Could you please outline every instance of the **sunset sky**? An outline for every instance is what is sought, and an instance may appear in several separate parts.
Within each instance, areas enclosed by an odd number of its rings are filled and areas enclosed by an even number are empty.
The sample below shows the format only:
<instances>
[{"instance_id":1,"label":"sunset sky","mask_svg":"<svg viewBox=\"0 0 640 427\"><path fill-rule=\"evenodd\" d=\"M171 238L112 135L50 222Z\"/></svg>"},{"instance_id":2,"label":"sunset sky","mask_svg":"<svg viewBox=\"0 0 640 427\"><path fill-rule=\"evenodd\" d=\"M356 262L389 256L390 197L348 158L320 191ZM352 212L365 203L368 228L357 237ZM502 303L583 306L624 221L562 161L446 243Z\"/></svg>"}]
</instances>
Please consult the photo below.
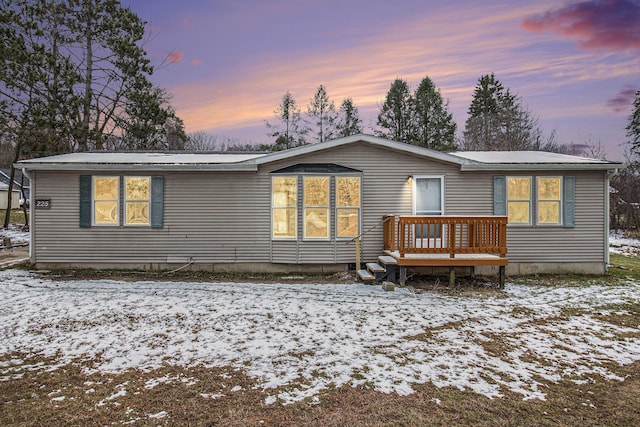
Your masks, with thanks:
<instances>
[{"instance_id":1,"label":"sunset sky","mask_svg":"<svg viewBox=\"0 0 640 427\"><path fill-rule=\"evenodd\" d=\"M121 0L148 23L147 51L155 64L166 63L157 69L153 80L173 95L172 103L189 132L199 131L256 142L272 142L266 135L265 119L273 121L274 111L287 89L304 111L319 84L323 84L337 107L345 97L352 97L364 120L366 133L373 133L378 112L393 79L403 78L413 91L425 75L431 78L448 101L461 134L475 85L481 75L494 72L503 84L522 97L529 109L539 116L546 134L556 129L558 142L602 144L611 160L623 159L625 129L636 89L640 89L640 0L561 1L529 0L453 0L448 2L431 0L153 0Z\"/></svg>"}]
</instances>

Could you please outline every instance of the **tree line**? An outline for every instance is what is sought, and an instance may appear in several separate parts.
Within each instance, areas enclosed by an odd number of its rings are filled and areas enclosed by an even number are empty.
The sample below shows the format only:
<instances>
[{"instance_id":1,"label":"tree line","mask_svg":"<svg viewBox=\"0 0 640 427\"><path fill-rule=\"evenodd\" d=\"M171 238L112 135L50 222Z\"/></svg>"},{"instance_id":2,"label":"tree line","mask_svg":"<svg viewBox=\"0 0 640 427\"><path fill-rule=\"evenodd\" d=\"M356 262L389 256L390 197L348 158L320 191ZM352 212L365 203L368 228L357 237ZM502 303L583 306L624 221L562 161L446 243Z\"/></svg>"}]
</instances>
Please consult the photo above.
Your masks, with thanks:
<instances>
[{"instance_id":1,"label":"tree line","mask_svg":"<svg viewBox=\"0 0 640 427\"><path fill-rule=\"evenodd\" d=\"M545 137L537 116L527 109L520 97L507 88L492 74L480 76L474 91L464 130L460 136L456 135L457 125L448 107L449 101L443 98L440 90L427 75L413 92L405 80L399 78L392 82L378 113L376 134L389 139L441 151L452 151L457 149L472 150L538 150L560 152L566 151L566 147L555 140L555 130ZM270 149L279 150L362 132L362 124L357 107L351 98L344 99L338 111L323 85L319 85L304 115L291 93L287 91L275 111L275 122L265 122L268 129L267 135L276 139Z\"/></svg>"},{"instance_id":2,"label":"tree line","mask_svg":"<svg viewBox=\"0 0 640 427\"><path fill-rule=\"evenodd\" d=\"M614 230L625 230L634 237L640 238L640 90L636 91L631 114L628 118L628 123L625 129L627 138L628 148L625 154L625 167L612 176L610 183L611 188L610 195L610 228Z\"/></svg>"},{"instance_id":3,"label":"tree line","mask_svg":"<svg viewBox=\"0 0 640 427\"><path fill-rule=\"evenodd\" d=\"M0 0L0 161L11 165L20 159L70 152L96 150L156 150L209 149L274 151L361 133L364 127L358 108L351 97L347 97L337 106L330 98L324 85L319 86L303 112L290 91L284 94L272 120L266 121L267 133L274 142L257 146L251 143L228 139L219 144L202 133L186 135L183 123L171 106L169 93L150 82L155 69L144 49L146 23L117 0ZM538 117L527 108L521 97L507 88L491 73L477 79L464 130L459 133L446 99L427 75L413 91L405 80L398 78L392 82L378 113L375 132L379 136L440 151L465 150L541 150L563 152L568 148L556 141L554 130L548 136L543 133ZM630 149L627 154L627 167L610 181L616 192L612 204L615 223L640 225L638 210L640 199L640 92L637 92L626 130Z\"/></svg>"},{"instance_id":4,"label":"tree line","mask_svg":"<svg viewBox=\"0 0 640 427\"><path fill-rule=\"evenodd\" d=\"M145 22L129 9L124 7L116 0L0 0L0 149L6 162L11 164L9 195L12 190L14 174L13 163L23 158L90 150L133 150L182 149L187 138L182 121L171 106L168 93L150 81L154 68L144 49ZM4 228L8 225L9 202Z\"/></svg>"},{"instance_id":5,"label":"tree line","mask_svg":"<svg viewBox=\"0 0 640 427\"><path fill-rule=\"evenodd\" d=\"M0 0L0 133L2 146L12 148L16 159L22 154L30 157L78 151L113 149L181 149L186 139L184 125L171 106L167 92L150 81L154 68L144 49L145 22L129 9L124 7L116 0Z\"/></svg>"}]
</instances>

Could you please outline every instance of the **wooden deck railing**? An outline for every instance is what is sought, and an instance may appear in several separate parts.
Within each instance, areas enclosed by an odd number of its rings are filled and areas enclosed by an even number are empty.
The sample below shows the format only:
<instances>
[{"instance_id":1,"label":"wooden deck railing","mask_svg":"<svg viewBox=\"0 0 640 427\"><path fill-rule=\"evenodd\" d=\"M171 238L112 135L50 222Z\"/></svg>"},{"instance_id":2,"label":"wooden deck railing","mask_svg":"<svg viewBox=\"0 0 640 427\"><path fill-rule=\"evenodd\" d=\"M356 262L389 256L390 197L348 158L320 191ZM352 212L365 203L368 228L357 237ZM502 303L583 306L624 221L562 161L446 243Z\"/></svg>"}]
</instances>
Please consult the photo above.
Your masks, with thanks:
<instances>
[{"instance_id":1,"label":"wooden deck railing","mask_svg":"<svg viewBox=\"0 0 640 427\"><path fill-rule=\"evenodd\" d=\"M410 254L449 254L450 258L455 258L455 254L485 254L498 255L502 258L506 257L507 251L506 235L507 217L503 216L401 216L387 215L384 222L383 235L384 249L393 252L398 251L400 257Z\"/></svg>"}]
</instances>

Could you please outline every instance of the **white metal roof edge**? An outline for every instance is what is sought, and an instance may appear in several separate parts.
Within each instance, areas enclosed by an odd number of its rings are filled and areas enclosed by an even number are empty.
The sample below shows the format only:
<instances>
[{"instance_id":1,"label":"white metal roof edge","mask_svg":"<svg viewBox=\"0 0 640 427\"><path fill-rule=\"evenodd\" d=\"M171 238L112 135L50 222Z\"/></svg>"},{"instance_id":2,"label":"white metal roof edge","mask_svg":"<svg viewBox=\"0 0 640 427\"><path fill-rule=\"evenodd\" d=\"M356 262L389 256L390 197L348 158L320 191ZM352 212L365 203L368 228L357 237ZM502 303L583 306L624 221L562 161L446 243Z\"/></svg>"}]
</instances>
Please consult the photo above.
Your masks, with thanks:
<instances>
[{"instance_id":1,"label":"white metal roof edge","mask_svg":"<svg viewBox=\"0 0 640 427\"><path fill-rule=\"evenodd\" d=\"M253 172L257 171L257 164L244 162L213 164L164 164L160 163L154 164L118 163L23 163L19 162L13 165L17 168L29 170L56 171L84 171L107 170L125 170L148 171L244 171Z\"/></svg>"},{"instance_id":2,"label":"white metal roof edge","mask_svg":"<svg viewBox=\"0 0 640 427\"><path fill-rule=\"evenodd\" d=\"M475 163L475 161L466 159L449 154L405 143L393 141L383 138L365 134L357 134L329 141L301 146L286 150L271 153L261 157L247 161L259 165L287 159L324 150L338 147L357 142L363 142L381 147L404 152L445 162L460 165L471 163Z\"/></svg>"},{"instance_id":3,"label":"white metal roof edge","mask_svg":"<svg viewBox=\"0 0 640 427\"><path fill-rule=\"evenodd\" d=\"M515 171L538 170L612 170L624 167L623 163L604 163L600 162L598 163L520 163L514 164L502 163L472 163L461 165L461 171L465 172L470 171Z\"/></svg>"}]
</instances>

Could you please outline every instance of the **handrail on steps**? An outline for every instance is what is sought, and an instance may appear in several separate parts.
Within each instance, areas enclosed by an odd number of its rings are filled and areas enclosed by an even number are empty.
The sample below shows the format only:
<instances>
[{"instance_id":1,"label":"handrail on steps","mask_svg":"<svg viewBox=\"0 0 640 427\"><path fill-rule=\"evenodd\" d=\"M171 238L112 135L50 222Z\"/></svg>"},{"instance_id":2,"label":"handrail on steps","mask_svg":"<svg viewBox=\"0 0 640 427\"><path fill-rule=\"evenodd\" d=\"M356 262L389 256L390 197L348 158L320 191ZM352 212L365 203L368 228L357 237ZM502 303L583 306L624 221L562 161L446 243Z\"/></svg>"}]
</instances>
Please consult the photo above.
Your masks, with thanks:
<instances>
[{"instance_id":1,"label":"handrail on steps","mask_svg":"<svg viewBox=\"0 0 640 427\"><path fill-rule=\"evenodd\" d=\"M355 249L356 251L356 270L359 270L361 266L361 247L360 242L362 237L384 223L388 221L392 218L394 218L393 215L385 215L382 220L375 224L365 231L354 237L346 242L347 245L355 241L356 245Z\"/></svg>"},{"instance_id":2,"label":"handrail on steps","mask_svg":"<svg viewBox=\"0 0 640 427\"><path fill-rule=\"evenodd\" d=\"M360 238L379 226L383 224L385 222L389 221L392 216L393 215L385 215L382 220L381 220L365 231L357 236L354 237L348 241L345 242L345 244L349 244Z\"/></svg>"}]
</instances>

